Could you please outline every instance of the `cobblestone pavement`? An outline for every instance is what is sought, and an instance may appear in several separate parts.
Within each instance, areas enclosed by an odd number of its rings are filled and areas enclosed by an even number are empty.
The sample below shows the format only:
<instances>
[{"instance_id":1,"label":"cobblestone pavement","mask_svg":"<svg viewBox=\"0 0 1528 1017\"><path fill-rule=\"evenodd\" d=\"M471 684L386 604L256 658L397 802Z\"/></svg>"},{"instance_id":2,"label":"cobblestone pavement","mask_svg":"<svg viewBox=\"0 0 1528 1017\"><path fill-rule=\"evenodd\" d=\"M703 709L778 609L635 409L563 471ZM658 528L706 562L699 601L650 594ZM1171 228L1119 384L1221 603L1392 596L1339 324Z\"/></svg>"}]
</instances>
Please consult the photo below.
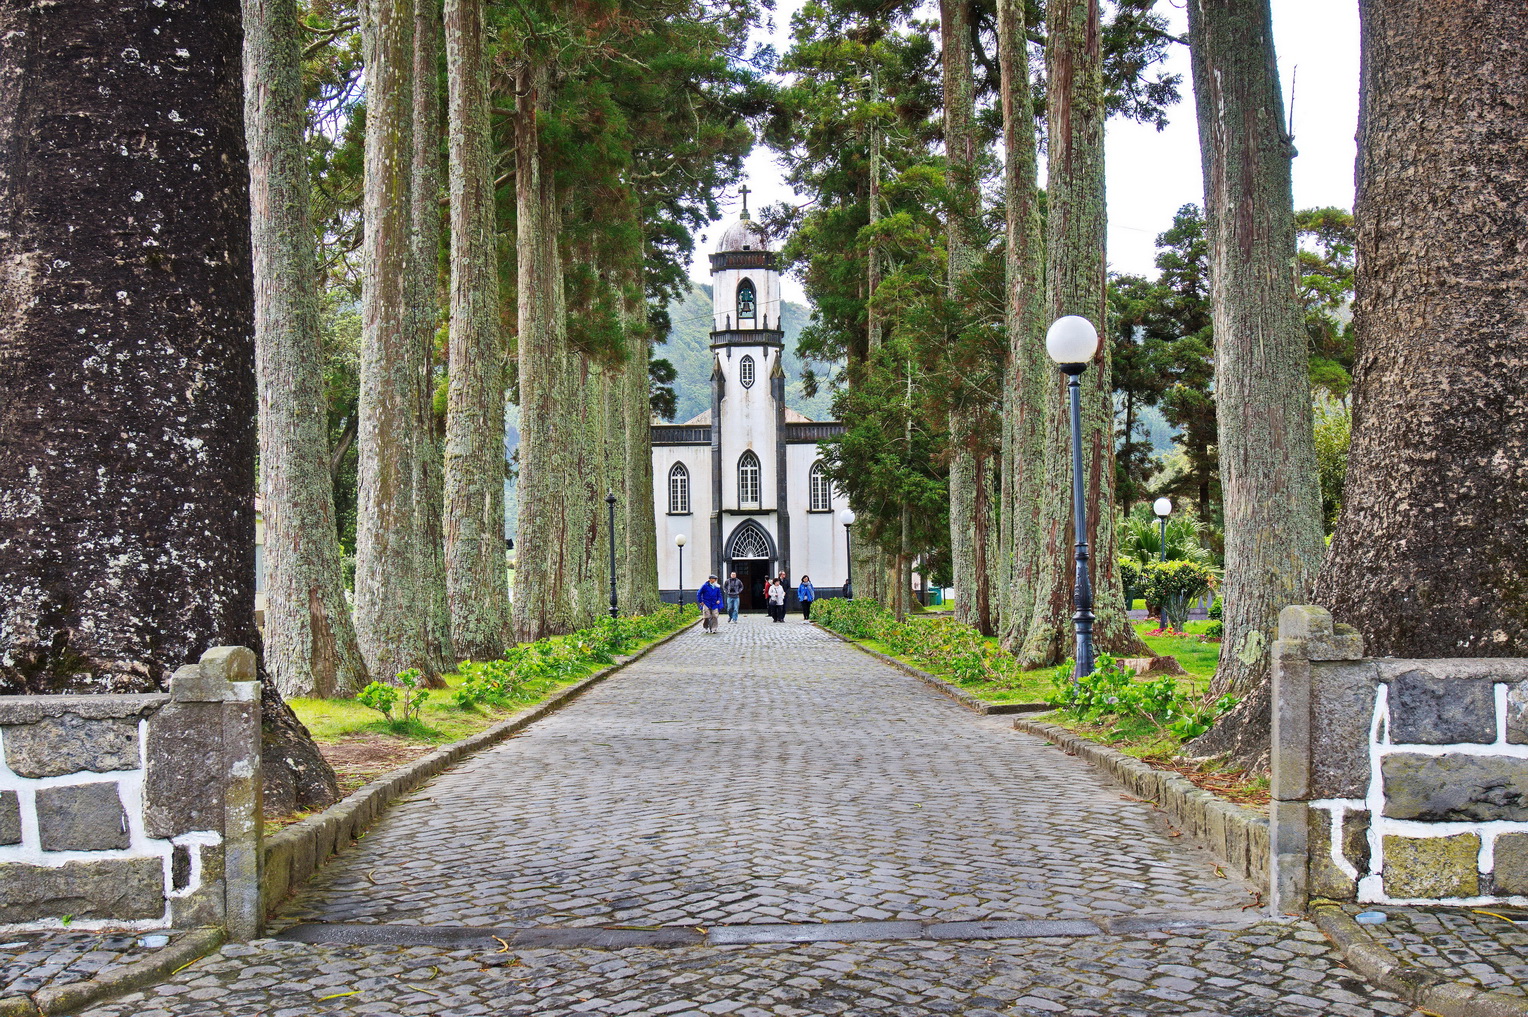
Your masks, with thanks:
<instances>
[{"instance_id":1,"label":"cobblestone pavement","mask_svg":"<svg viewBox=\"0 0 1528 1017\"><path fill-rule=\"evenodd\" d=\"M271 940L228 946L161 985L89 1011L89 1017L305 1017L312 1014L440 1015L713 1014L795 1017L832 1014L1103 1015L1345 1017L1413 1012L1342 968L1320 934L1307 924L1250 919L1251 894L1090 766L992 719L978 718L913 680L809 626L749 620L710 638L693 631L644 658L553 717L443 775L389 813L285 908L277 928L297 922L489 927L720 925L901 919L1095 918L1213 912L1234 917L1232 926L1051 938L606 949L315 945Z\"/></svg>"},{"instance_id":2,"label":"cobblestone pavement","mask_svg":"<svg viewBox=\"0 0 1528 1017\"><path fill-rule=\"evenodd\" d=\"M1080 916L1240 907L1252 901L1246 886L1217 875L1207 857L1169 838L1151 807L1126 801L1108 778L996 719L984 720L811 625L748 620L708 637L694 630L645 657L570 707L451 771L390 812L341 863L322 869L282 920L477 925L710 924L936 917L951 920Z\"/></svg>"},{"instance_id":3,"label":"cobblestone pavement","mask_svg":"<svg viewBox=\"0 0 1528 1017\"><path fill-rule=\"evenodd\" d=\"M1528 996L1528 909L1488 906L1477 909L1463 908L1370 906L1345 908L1351 915L1366 910L1379 910L1388 916L1384 923L1363 926L1364 931L1402 960L1418 965L1447 980L1509 995Z\"/></svg>"},{"instance_id":4,"label":"cobblestone pavement","mask_svg":"<svg viewBox=\"0 0 1528 1017\"><path fill-rule=\"evenodd\" d=\"M104 933L80 931L41 933L0 933L0 998L27 995L45 987L87 980L106 970L141 960L163 946L165 941L180 933Z\"/></svg>"}]
</instances>

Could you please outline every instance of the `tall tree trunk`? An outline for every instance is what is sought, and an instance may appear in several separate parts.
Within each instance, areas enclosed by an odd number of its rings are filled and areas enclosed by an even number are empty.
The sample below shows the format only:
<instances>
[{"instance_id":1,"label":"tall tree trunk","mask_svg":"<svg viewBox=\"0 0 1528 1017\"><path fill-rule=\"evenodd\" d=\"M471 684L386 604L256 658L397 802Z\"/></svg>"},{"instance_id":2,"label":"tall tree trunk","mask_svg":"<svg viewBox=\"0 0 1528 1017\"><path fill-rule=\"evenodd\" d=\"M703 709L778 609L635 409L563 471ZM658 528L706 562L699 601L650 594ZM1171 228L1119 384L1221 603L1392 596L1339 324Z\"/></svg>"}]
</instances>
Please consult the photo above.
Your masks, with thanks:
<instances>
[{"instance_id":1,"label":"tall tree trunk","mask_svg":"<svg viewBox=\"0 0 1528 1017\"><path fill-rule=\"evenodd\" d=\"M1353 430L1342 512L1315 598L1364 634L1368 653L1404 656L1528 656L1528 309L1521 291L1528 206L1522 145L1528 134L1528 49L1528 6L1472 0L1440 5L1365 1L1360 3L1361 67L1357 208L1358 236Z\"/></svg>"},{"instance_id":2,"label":"tall tree trunk","mask_svg":"<svg viewBox=\"0 0 1528 1017\"><path fill-rule=\"evenodd\" d=\"M504 351L499 329L498 252L490 112L489 69L481 0L446 0L445 23L448 64L451 228L451 325L448 410L445 455L445 547L453 642L458 656L478 660L498 658L505 646L509 626L504 543Z\"/></svg>"},{"instance_id":3,"label":"tall tree trunk","mask_svg":"<svg viewBox=\"0 0 1528 1017\"><path fill-rule=\"evenodd\" d=\"M1044 478L1044 446L1047 397L1053 373L1043 349L1044 271L1043 223L1037 198L1037 157L1024 0L997 0L998 40L1005 150L1003 183L1006 209L1005 322L1009 343L1003 388L1004 409L1002 439L999 560L1008 584L1000 592L998 635L1006 648L1022 645L1033 611L1033 599L1041 558L1040 532L1037 517Z\"/></svg>"},{"instance_id":4,"label":"tall tree trunk","mask_svg":"<svg viewBox=\"0 0 1528 1017\"><path fill-rule=\"evenodd\" d=\"M646 614L660 607L656 541L656 522L652 509L654 501L650 426L651 422L649 365L652 347L642 280L641 258L633 256L624 276L622 295L628 358L622 366L621 417L621 446L624 494L617 511L624 522L617 535L617 548L622 549L623 581L620 597L623 614Z\"/></svg>"},{"instance_id":5,"label":"tall tree trunk","mask_svg":"<svg viewBox=\"0 0 1528 1017\"><path fill-rule=\"evenodd\" d=\"M1314 451L1313 418L1303 311L1296 294L1297 267L1290 166L1293 148L1285 129L1268 0L1190 0L1189 19L1203 171L1213 313L1217 416L1225 527L1224 639L1212 693L1244 695L1267 678L1271 645L1280 609L1307 600L1324 552L1324 525Z\"/></svg>"},{"instance_id":6,"label":"tall tree trunk","mask_svg":"<svg viewBox=\"0 0 1528 1017\"><path fill-rule=\"evenodd\" d=\"M159 4L10 5L0 10L0 129L11 142L0 179L0 389L6 396L0 419L0 612L0 694L144 692L162 689L171 671L219 643L262 647L254 624L255 362L248 188L242 114L240 5L232 0L167 0ZM274 807L325 805L336 797L333 775L265 672L262 709L266 788Z\"/></svg>"},{"instance_id":7,"label":"tall tree trunk","mask_svg":"<svg viewBox=\"0 0 1528 1017\"><path fill-rule=\"evenodd\" d=\"M944 137L952 201L947 211L948 297L958 305L962 301L964 285L978 257L972 231L981 205L977 163L979 154L974 104L973 53L969 5L963 0L942 0L940 14L944 88ZM952 456L949 475L951 544L956 599L955 618L991 635L994 630L989 537L992 474L985 424L990 418L980 407L964 405L950 412ZM903 585L899 563L898 586Z\"/></svg>"},{"instance_id":8,"label":"tall tree trunk","mask_svg":"<svg viewBox=\"0 0 1528 1017\"><path fill-rule=\"evenodd\" d=\"M1049 79L1047 287L1050 320L1069 314L1084 316L1105 335L1106 291L1105 285L1104 110L1098 0L1058 0L1048 5L1047 75ZM1095 358L1081 378L1084 487L1095 617L1093 641L1098 652L1133 655L1149 652L1131 627L1125 608L1116 559L1113 395L1108 343L1101 341ZM1074 533L1072 528L1070 423L1065 380L1053 369L1047 397L1046 473L1039 515L1043 545L1032 618L1020 658L1030 666L1052 665L1071 655L1073 644Z\"/></svg>"},{"instance_id":9,"label":"tall tree trunk","mask_svg":"<svg viewBox=\"0 0 1528 1017\"><path fill-rule=\"evenodd\" d=\"M418 519L418 458L426 442L420 434L425 373L423 345L414 329L409 307L413 158L412 36L415 29L412 0L366 0L362 21L367 101L365 148L363 313L358 435L359 475L356 589L356 627L362 650L374 676L387 679L410 667L432 675L437 663L426 632L429 597Z\"/></svg>"},{"instance_id":10,"label":"tall tree trunk","mask_svg":"<svg viewBox=\"0 0 1528 1017\"><path fill-rule=\"evenodd\" d=\"M423 597L426 649L431 666L426 673L432 686L445 687L436 672L453 669L457 659L452 644L444 543L443 437L434 408L436 365L436 335L440 319L441 237L441 151L443 120L440 87L441 0L414 0L413 79L413 135L409 267L405 292L407 328L419 350L421 377L417 388L418 448L413 462L417 549Z\"/></svg>"},{"instance_id":11,"label":"tall tree trunk","mask_svg":"<svg viewBox=\"0 0 1528 1017\"><path fill-rule=\"evenodd\" d=\"M518 492L517 563L513 617L515 637L523 642L570 631L594 617L588 581L591 547L602 530L590 527L591 499L605 476L602 469L591 475L581 473L582 464L596 459L583 453L588 436L586 360L570 356L564 314L564 275L556 185L543 151L538 121L549 98L551 72L544 64L532 59L517 72L516 161L518 252L518 346L521 444Z\"/></svg>"},{"instance_id":12,"label":"tall tree trunk","mask_svg":"<svg viewBox=\"0 0 1528 1017\"><path fill-rule=\"evenodd\" d=\"M266 667L284 696L342 697L356 694L368 681L342 585L327 442L325 396L321 368L314 236L310 220L297 4L294 0L245 0L245 125L249 145L261 473L265 530L264 574L268 603L264 635Z\"/></svg>"}]
</instances>

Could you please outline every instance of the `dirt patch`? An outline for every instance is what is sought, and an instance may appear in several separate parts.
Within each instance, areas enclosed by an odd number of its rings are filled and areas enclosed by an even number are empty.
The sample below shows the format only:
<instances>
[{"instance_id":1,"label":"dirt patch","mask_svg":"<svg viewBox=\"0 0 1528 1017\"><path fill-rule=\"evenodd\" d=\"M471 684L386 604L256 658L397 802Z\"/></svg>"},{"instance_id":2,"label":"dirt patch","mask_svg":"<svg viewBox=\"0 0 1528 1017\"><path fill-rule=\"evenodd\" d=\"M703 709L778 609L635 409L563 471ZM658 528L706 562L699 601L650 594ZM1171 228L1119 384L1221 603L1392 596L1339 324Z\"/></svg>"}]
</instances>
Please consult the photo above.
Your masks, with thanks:
<instances>
[{"instance_id":1,"label":"dirt patch","mask_svg":"<svg viewBox=\"0 0 1528 1017\"><path fill-rule=\"evenodd\" d=\"M1142 760L1154 768L1173 772L1179 774L1199 788L1238 805L1255 808L1269 806L1271 795L1264 776L1243 770L1223 771L1206 771L1191 763L1160 757L1153 757Z\"/></svg>"},{"instance_id":2,"label":"dirt patch","mask_svg":"<svg viewBox=\"0 0 1528 1017\"><path fill-rule=\"evenodd\" d=\"M349 736L332 743L318 743L319 751L336 773L340 795L342 799L373 780L438 748L433 744L382 734L368 733ZM267 816L264 821L266 834L306 818L312 812L302 811L281 816Z\"/></svg>"}]
</instances>

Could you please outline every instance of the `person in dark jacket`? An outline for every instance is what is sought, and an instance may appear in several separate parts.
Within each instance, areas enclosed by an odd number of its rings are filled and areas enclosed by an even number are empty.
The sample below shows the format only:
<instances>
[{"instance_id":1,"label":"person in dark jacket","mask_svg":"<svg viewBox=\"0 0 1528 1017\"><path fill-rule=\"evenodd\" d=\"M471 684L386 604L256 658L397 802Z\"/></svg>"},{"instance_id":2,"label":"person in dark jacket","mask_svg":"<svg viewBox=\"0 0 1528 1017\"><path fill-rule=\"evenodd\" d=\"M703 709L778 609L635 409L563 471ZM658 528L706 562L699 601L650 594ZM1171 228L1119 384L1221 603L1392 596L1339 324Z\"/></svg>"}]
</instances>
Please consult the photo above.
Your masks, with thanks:
<instances>
[{"instance_id":1,"label":"person in dark jacket","mask_svg":"<svg viewBox=\"0 0 1528 1017\"><path fill-rule=\"evenodd\" d=\"M808 575L803 575L797 591L798 600L800 604L804 621L810 624L810 616L812 603L815 599L815 590Z\"/></svg>"},{"instance_id":2,"label":"person in dark jacket","mask_svg":"<svg viewBox=\"0 0 1528 1017\"><path fill-rule=\"evenodd\" d=\"M711 575L698 591L696 598L702 610L704 633L717 634L719 614L723 606L723 594L715 575Z\"/></svg>"},{"instance_id":3,"label":"person in dark jacket","mask_svg":"<svg viewBox=\"0 0 1528 1017\"><path fill-rule=\"evenodd\" d=\"M729 624L738 622L740 597L744 587L743 582L734 570L723 586L723 590L726 600L726 607L729 618Z\"/></svg>"}]
</instances>

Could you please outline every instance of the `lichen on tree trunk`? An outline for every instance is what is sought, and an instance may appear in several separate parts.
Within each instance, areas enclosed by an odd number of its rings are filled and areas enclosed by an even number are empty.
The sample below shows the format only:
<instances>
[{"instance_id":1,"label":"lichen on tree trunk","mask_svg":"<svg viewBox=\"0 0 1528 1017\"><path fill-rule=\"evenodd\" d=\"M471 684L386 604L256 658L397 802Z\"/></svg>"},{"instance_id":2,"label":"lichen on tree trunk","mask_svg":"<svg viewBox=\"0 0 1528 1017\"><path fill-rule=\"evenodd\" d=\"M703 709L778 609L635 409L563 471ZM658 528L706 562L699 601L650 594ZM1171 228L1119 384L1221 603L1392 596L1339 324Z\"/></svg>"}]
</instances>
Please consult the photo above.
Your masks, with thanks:
<instances>
[{"instance_id":1,"label":"lichen on tree trunk","mask_svg":"<svg viewBox=\"0 0 1528 1017\"><path fill-rule=\"evenodd\" d=\"M411 313L411 242L414 141L413 69L415 24L412 0L367 0L362 18L367 104L365 151L362 326L358 443L359 479L355 605L357 634L372 675L386 680L410 667L431 675L438 664L427 629L431 607L420 533L421 472L417 460L428 441L421 433L426 381L425 352Z\"/></svg>"},{"instance_id":2,"label":"lichen on tree trunk","mask_svg":"<svg viewBox=\"0 0 1528 1017\"><path fill-rule=\"evenodd\" d=\"M1106 293L1105 283L1104 106L1098 0L1056 0L1048 6L1047 68L1049 85L1047 186L1048 206L1046 255L1048 319L1074 314L1086 317L1105 335ZM1150 653L1129 624L1116 562L1113 393L1108 342L1100 342L1099 351L1081 378L1084 487L1095 620L1092 634L1096 651L1132 656ZM1038 516L1042 547L1028 632L1018 656L1028 666L1052 665L1071 655L1074 572L1071 479L1072 450L1065 380L1054 372L1047 386L1047 413L1044 446L1046 472Z\"/></svg>"},{"instance_id":3,"label":"lichen on tree trunk","mask_svg":"<svg viewBox=\"0 0 1528 1017\"><path fill-rule=\"evenodd\" d=\"M367 683L367 674L342 586L326 426L325 395L321 368L315 251L310 213L296 0L246 0L244 7L245 127L249 145L261 475L265 529L264 577L267 600L264 631L265 665L284 696L351 696Z\"/></svg>"},{"instance_id":4,"label":"lichen on tree trunk","mask_svg":"<svg viewBox=\"0 0 1528 1017\"><path fill-rule=\"evenodd\" d=\"M453 644L458 656L478 660L498 658L509 636L509 608L504 542L504 350L499 328L498 247L494 194L488 62L481 0L445 0L445 19L448 74L451 232L451 320L449 386L444 467L445 491L445 549Z\"/></svg>"},{"instance_id":5,"label":"lichen on tree trunk","mask_svg":"<svg viewBox=\"0 0 1528 1017\"><path fill-rule=\"evenodd\" d=\"M1361 51L1355 323L1358 353L1354 369L1352 442L1341 514L1315 599L1361 631L1370 654L1421 657L1528 656L1528 305L1523 300L1524 237L1528 235L1528 177L1522 152L1527 131L1528 5L1478 0L1433 5L1367 0L1360 4Z\"/></svg>"},{"instance_id":6,"label":"lichen on tree trunk","mask_svg":"<svg viewBox=\"0 0 1528 1017\"><path fill-rule=\"evenodd\" d=\"M1212 692L1243 695L1266 679L1279 610L1307 599L1324 551L1321 501L1316 469L1304 314L1296 294L1297 271L1290 163L1294 150L1285 130L1268 0L1190 0L1189 17L1204 185L1214 331L1216 400L1225 530L1224 638Z\"/></svg>"},{"instance_id":7,"label":"lichen on tree trunk","mask_svg":"<svg viewBox=\"0 0 1528 1017\"><path fill-rule=\"evenodd\" d=\"M0 10L0 128L12 144L0 167L0 360L0 443L9 453L0 459L0 694L144 692L164 689L169 673L216 644L262 647L254 622L255 372L254 314L238 3L233 0L165 0L156 4L9 5ZM327 805L336 795L333 774L268 677L263 674L264 766L273 797L308 807Z\"/></svg>"},{"instance_id":8,"label":"lichen on tree trunk","mask_svg":"<svg viewBox=\"0 0 1528 1017\"><path fill-rule=\"evenodd\" d=\"M1041 555L1038 514L1045 467L1044 442L1048 387L1054 374L1043 349L1043 317L1045 302L1043 225L1037 194L1037 157L1024 4L1019 0L998 0L998 38L1005 151L1003 183L1006 209L1005 320L1009 344L1004 376L1000 505L1000 537L995 577L999 581L997 635L1009 650L1022 645L1030 623Z\"/></svg>"}]
</instances>

